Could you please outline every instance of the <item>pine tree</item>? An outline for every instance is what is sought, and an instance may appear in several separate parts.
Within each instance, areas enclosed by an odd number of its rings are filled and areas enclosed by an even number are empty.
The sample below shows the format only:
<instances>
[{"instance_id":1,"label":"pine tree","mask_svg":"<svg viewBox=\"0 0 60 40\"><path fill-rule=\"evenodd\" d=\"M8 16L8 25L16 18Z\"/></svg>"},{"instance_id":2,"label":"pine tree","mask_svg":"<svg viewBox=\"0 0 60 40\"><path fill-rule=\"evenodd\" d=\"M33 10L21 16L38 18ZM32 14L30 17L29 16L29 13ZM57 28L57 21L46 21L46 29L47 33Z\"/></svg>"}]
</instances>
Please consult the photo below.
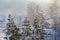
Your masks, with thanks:
<instances>
[{"instance_id":1,"label":"pine tree","mask_svg":"<svg viewBox=\"0 0 60 40\"><path fill-rule=\"evenodd\" d=\"M37 35L40 35L41 36L41 40L45 40L44 39L45 32L44 27L45 29L47 24L45 25L44 21L45 23L44 17L40 16L41 17L36 16L34 20L34 24L33 24L36 30ZM39 20L39 18L40 18L40 19Z\"/></svg>"},{"instance_id":2,"label":"pine tree","mask_svg":"<svg viewBox=\"0 0 60 40\"><path fill-rule=\"evenodd\" d=\"M38 17L35 17L33 26L34 26L36 30L39 28L39 21Z\"/></svg>"},{"instance_id":3,"label":"pine tree","mask_svg":"<svg viewBox=\"0 0 60 40\"><path fill-rule=\"evenodd\" d=\"M36 31L37 35L39 34L38 27L39 29L39 20L37 15L34 19L34 24L33 25Z\"/></svg>"},{"instance_id":4,"label":"pine tree","mask_svg":"<svg viewBox=\"0 0 60 40\"><path fill-rule=\"evenodd\" d=\"M39 35L40 33L41 39L42 40L44 40L44 35L45 31L44 28L45 28L47 24L44 24L45 21L44 16L44 11L46 10L42 10L42 8L34 2L32 2L28 4L28 15L30 18L30 20L33 20L31 22L35 28L36 30L37 35ZM35 33L35 29L34 32L32 33Z\"/></svg>"},{"instance_id":5,"label":"pine tree","mask_svg":"<svg viewBox=\"0 0 60 40\"><path fill-rule=\"evenodd\" d=\"M30 24L28 18L26 16L24 22L23 26L28 27L29 27Z\"/></svg>"},{"instance_id":6,"label":"pine tree","mask_svg":"<svg viewBox=\"0 0 60 40\"><path fill-rule=\"evenodd\" d=\"M14 18L10 15L12 14L9 14L8 19L7 28L7 32L6 32L9 37L10 34L10 40L17 40L17 36L18 34L19 28L17 28L14 22Z\"/></svg>"},{"instance_id":7,"label":"pine tree","mask_svg":"<svg viewBox=\"0 0 60 40\"><path fill-rule=\"evenodd\" d=\"M30 23L27 17L26 16L24 22L23 26L27 27L26 28L25 32L27 36L31 34L29 33L30 29Z\"/></svg>"},{"instance_id":8,"label":"pine tree","mask_svg":"<svg viewBox=\"0 0 60 40\"><path fill-rule=\"evenodd\" d=\"M45 21L44 17L41 13L40 15L40 30L39 28L40 32L41 40L44 40L44 36L45 34L44 35L45 31L44 29L45 27L44 23Z\"/></svg>"}]
</instances>

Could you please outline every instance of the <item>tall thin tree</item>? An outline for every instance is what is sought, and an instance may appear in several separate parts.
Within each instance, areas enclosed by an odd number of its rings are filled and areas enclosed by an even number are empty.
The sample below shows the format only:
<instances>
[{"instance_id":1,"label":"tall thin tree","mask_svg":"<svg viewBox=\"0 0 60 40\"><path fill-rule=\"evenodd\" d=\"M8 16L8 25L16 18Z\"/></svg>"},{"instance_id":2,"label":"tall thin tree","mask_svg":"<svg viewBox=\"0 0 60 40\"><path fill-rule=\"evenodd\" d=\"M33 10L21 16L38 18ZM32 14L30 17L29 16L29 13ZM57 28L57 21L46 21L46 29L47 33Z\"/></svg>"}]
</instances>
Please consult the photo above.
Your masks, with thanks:
<instances>
[{"instance_id":1,"label":"tall thin tree","mask_svg":"<svg viewBox=\"0 0 60 40\"><path fill-rule=\"evenodd\" d=\"M9 37L10 34L10 39L8 40L17 40L17 36L18 34L19 28L17 28L14 22L14 18L10 15L12 14L9 14L8 19L7 28L7 32L6 32Z\"/></svg>"}]
</instances>

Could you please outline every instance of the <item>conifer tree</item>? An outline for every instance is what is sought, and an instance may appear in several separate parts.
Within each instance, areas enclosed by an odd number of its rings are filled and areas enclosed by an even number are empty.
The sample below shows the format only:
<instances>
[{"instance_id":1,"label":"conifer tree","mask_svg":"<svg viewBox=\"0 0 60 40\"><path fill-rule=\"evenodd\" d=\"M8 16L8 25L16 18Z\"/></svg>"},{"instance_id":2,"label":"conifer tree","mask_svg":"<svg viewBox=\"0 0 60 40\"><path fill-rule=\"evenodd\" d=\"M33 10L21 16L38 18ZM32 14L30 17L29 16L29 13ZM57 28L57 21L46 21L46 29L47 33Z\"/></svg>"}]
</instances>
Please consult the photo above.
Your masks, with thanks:
<instances>
[{"instance_id":1,"label":"conifer tree","mask_svg":"<svg viewBox=\"0 0 60 40\"><path fill-rule=\"evenodd\" d=\"M39 28L39 21L38 17L35 17L33 26L34 26L36 30Z\"/></svg>"},{"instance_id":2,"label":"conifer tree","mask_svg":"<svg viewBox=\"0 0 60 40\"><path fill-rule=\"evenodd\" d=\"M31 34L29 34L30 28L30 23L27 17L26 16L23 24L24 27L25 25L26 29L25 31L27 36Z\"/></svg>"},{"instance_id":3,"label":"conifer tree","mask_svg":"<svg viewBox=\"0 0 60 40\"><path fill-rule=\"evenodd\" d=\"M14 22L14 18L10 15L12 14L9 14L8 19L7 28L7 32L6 32L9 37L10 34L10 39L8 40L17 40L17 36L18 34L19 28L17 28Z\"/></svg>"},{"instance_id":4,"label":"conifer tree","mask_svg":"<svg viewBox=\"0 0 60 40\"><path fill-rule=\"evenodd\" d=\"M39 20L37 16L34 18L34 24L33 25L36 30L37 36L39 33L38 29L39 27Z\"/></svg>"},{"instance_id":5,"label":"conifer tree","mask_svg":"<svg viewBox=\"0 0 60 40\"><path fill-rule=\"evenodd\" d=\"M29 21L27 17L25 17L24 24L22 25L28 27L30 25Z\"/></svg>"}]
</instances>

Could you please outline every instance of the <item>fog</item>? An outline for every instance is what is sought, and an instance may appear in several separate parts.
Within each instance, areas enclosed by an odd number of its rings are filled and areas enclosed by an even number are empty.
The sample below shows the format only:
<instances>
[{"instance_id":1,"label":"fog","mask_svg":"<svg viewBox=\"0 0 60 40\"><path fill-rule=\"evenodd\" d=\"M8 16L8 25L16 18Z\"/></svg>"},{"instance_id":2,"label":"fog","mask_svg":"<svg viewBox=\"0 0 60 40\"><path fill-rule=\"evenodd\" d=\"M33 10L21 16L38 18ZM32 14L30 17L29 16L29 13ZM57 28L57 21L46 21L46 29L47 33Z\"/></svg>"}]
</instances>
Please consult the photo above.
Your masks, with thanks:
<instances>
[{"instance_id":1,"label":"fog","mask_svg":"<svg viewBox=\"0 0 60 40\"><path fill-rule=\"evenodd\" d=\"M55 1L53 0L0 0L0 15L2 15L6 16L11 13L12 15L13 13L19 15L23 16L27 14L27 4L30 2L34 2L41 6L41 7L45 9L49 4L53 3ZM15 11L17 13L14 13ZM45 5L45 8L44 7Z\"/></svg>"}]
</instances>

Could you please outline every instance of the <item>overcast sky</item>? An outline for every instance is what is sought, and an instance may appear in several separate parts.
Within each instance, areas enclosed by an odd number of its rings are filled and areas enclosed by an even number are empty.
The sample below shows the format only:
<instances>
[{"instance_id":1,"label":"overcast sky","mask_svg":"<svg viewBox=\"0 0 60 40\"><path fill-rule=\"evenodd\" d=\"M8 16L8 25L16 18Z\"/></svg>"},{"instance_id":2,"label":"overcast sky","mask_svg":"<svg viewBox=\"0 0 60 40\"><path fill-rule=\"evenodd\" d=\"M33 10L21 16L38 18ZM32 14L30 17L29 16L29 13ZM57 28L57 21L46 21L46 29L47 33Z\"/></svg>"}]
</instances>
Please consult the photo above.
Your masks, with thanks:
<instances>
[{"instance_id":1,"label":"overcast sky","mask_svg":"<svg viewBox=\"0 0 60 40\"><path fill-rule=\"evenodd\" d=\"M24 15L28 12L26 11L27 9L27 5L30 1L37 2L35 3L46 5L44 4L52 3L54 1L52 0L0 0L0 15L4 15L7 16L10 12L12 14L15 10L17 14L20 15Z\"/></svg>"},{"instance_id":2,"label":"overcast sky","mask_svg":"<svg viewBox=\"0 0 60 40\"><path fill-rule=\"evenodd\" d=\"M0 0L0 15L6 15L10 13L12 14L15 10L17 14L23 14L21 13L26 14L26 10L27 0Z\"/></svg>"}]
</instances>

